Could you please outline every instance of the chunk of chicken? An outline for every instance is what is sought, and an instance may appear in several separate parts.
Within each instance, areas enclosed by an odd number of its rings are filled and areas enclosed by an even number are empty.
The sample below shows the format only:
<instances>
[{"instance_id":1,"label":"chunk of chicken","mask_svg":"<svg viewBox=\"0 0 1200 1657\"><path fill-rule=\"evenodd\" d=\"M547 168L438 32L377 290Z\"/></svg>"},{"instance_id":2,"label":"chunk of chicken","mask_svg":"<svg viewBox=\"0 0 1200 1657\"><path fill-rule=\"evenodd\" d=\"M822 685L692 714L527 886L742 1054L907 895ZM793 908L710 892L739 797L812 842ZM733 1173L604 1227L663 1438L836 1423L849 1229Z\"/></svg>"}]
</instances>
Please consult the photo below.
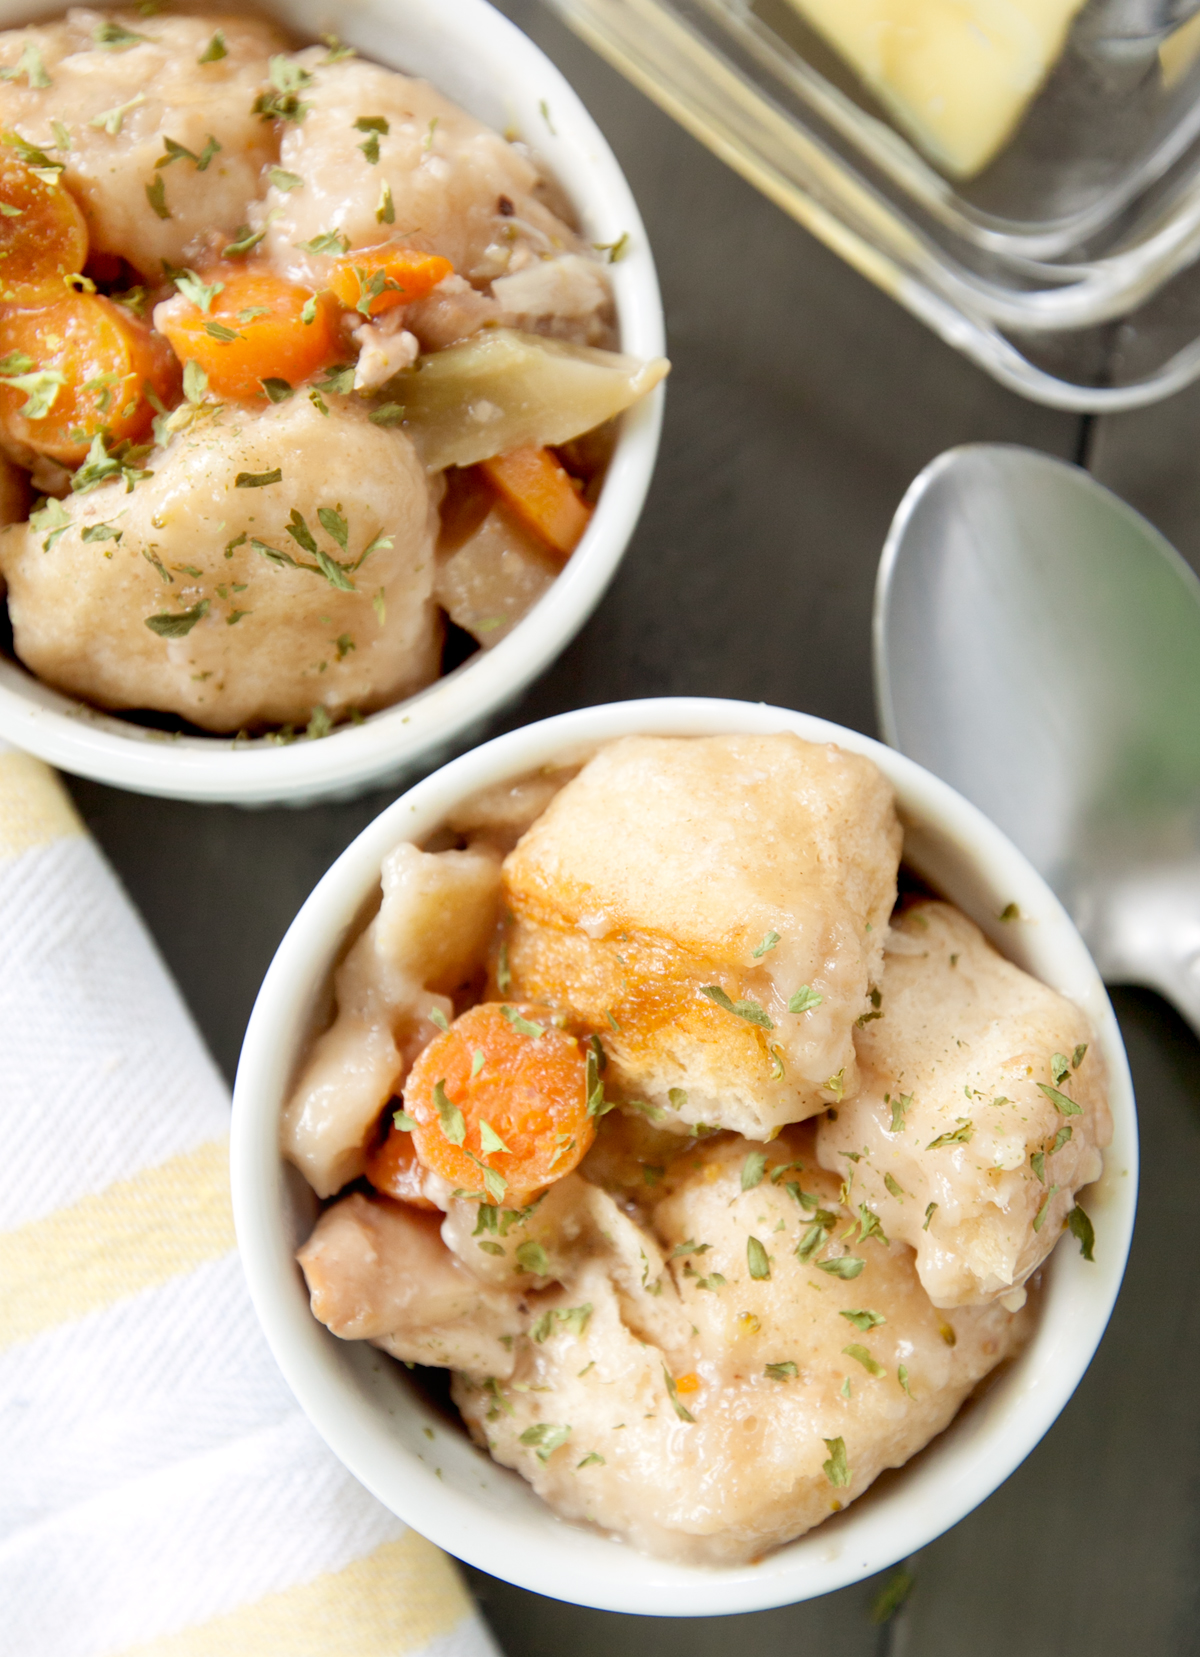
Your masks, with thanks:
<instances>
[{"instance_id":1,"label":"chunk of chicken","mask_svg":"<svg viewBox=\"0 0 1200 1657\"><path fill-rule=\"evenodd\" d=\"M17 654L44 681L105 708L163 708L219 733L262 723L307 723L318 706L333 717L386 705L430 682L438 672L440 633L432 598L436 513L426 475L406 436L379 428L349 399L330 397L328 418L299 397L264 408L207 405L143 464L150 471L129 491L120 471L99 486L71 495L49 518L0 532L0 570L8 580ZM337 511L348 527L345 551L321 523L320 511ZM298 512L321 549L316 557L290 535Z\"/></svg>"},{"instance_id":2,"label":"chunk of chicken","mask_svg":"<svg viewBox=\"0 0 1200 1657\"><path fill-rule=\"evenodd\" d=\"M883 937L894 896L901 838L890 788L872 763L831 745L815 746L787 733L765 737L625 738L609 744L562 790L504 863L505 895L515 921L506 944L513 996L566 1008L600 1035L613 1062L608 1076L615 1091L650 1101L675 1122L725 1126L759 1139L824 1107L856 1087L853 1029L881 968Z\"/></svg>"},{"instance_id":3,"label":"chunk of chicken","mask_svg":"<svg viewBox=\"0 0 1200 1657\"><path fill-rule=\"evenodd\" d=\"M146 277L159 281L164 263L184 264L214 232L231 234L247 221L248 204L260 194L263 168L277 157L278 141L274 126L251 109L267 78L269 55L286 49L283 35L264 19L224 14L147 16L135 8L113 11L73 8L62 20L0 33L0 66L13 71L29 45L38 53L48 86L36 85L41 75L25 73L0 82L0 124L64 163L63 181L85 212L92 251L122 256ZM225 53L200 61L219 32ZM70 148L61 147L55 122L66 128Z\"/></svg>"},{"instance_id":4,"label":"chunk of chicken","mask_svg":"<svg viewBox=\"0 0 1200 1657\"><path fill-rule=\"evenodd\" d=\"M856 1498L888 1467L900 1465L946 1426L977 1381L1018 1348L1030 1328L1029 1317L994 1306L937 1313L921 1289L909 1248L874 1235L855 1243L833 1240L850 1223L834 1177L812 1166L813 1133L807 1128L790 1132L764 1154L744 1140L725 1137L687 1150L667 1171L653 1223L658 1245L670 1260L665 1296L684 1306L684 1340L670 1345L631 1327L605 1263L589 1258L564 1288L539 1299L506 1386L484 1372L456 1376L453 1397L478 1440L502 1463L517 1468L560 1516L593 1522L649 1552L690 1563L742 1564L804 1532Z\"/></svg>"},{"instance_id":5,"label":"chunk of chicken","mask_svg":"<svg viewBox=\"0 0 1200 1657\"><path fill-rule=\"evenodd\" d=\"M523 259L512 258L506 274L493 280L489 294L482 292L458 276L445 277L428 296L406 307L405 320L426 351L434 351L469 338L483 327L504 327L601 348L614 348L617 342L614 310L606 276L595 259L572 252L540 260L526 251Z\"/></svg>"},{"instance_id":6,"label":"chunk of chicken","mask_svg":"<svg viewBox=\"0 0 1200 1657\"><path fill-rule=\"evenodd\" d=\"M906 910L891 932L876 1013L858 1036L861 1089L819 1127L818 1150L822 1165L854 1179L889 1233L914 1247L921 1281L936 1306L947 1307L1011 1296L1039 1266L1060 1236L1076 1192L1099 1177L1112 1130L1102 1061L1086 1018L1076 1006L1002 958L967 917L945 903L921 903Z\"/></svg>"},{"instance_id":7,"label":"chunk of chicken","mask_svg":"<svg viewBox=\"0 0 1200 1657\"><path fill-rule=\"evenodd\" d=\"M469 537L461 545L439 556L434 595L455 624L472 634L485 650L494 647L516 626L553 583L562 568L561 559L553 555L535 536L525 530L502 505L494 505Z\"/></svg>"},{"instance_id":8,"label":"chunk of chicken","mask_svg":"<svg viewBox=\"0 0 1200 1657\"><path fill-rule=\"evenodd\" d=\"M578 237L535 197L540 177L530 160L519 150L459 108L429 84L355 58L324 66L320 48L297 53L294 62L309 78L299 92L307 110L302 121L286 125L281 140L281 167L303 180L300 188L269 188L263 207L263 225L270 221L264 248L278 265L319 286L329 263L328 256L305 251L301 245L328 234L340 234L352 249L394 238L449 259L458 273L469 278L483 261L482 281L503 273L517 249L548 253L578 249ZM371 131L357 122L377 123Z\"/></svg>"},{"instance_id":9,"label":"chunk of chicken","mask_svg":"<svg viewBox=\"0 0 1200 1657\"><path fill-rule=\"evenodd\" d=\"M431 1014L453 1017L452 993L480 969L495 922L499 897L499 856L487 846L430 854L405 841L389 852L382 866L383 896L379 912L354 944L335 974L336 1018L320 1038L282 1115L282 1151L301 1171L319 1196L328 1197L364 1171L374 1126L417 1054L438 1031Z\"/></svg>"},{"instance_id":10,"label":"chunk of chicken","mask_svg":"<svg viewBox=\"0 0 1200 1657\"><path fill-rule=\"evenodd\" d=\"M580 1272L591 1262L601 1262L625 1323L638 1337L668 1349L687 1339L689 1326L658 1242L607 1193L574 1173L554 1183L538 1201L521 1210L500 1209L459 1199L449 1199L441 1236L449 1248L478 1277L495 1287L515 1285L543 1290L559 1283L572 1293Z\"/></svg>"},{"instance_id":11,"label":"chunk of chicken","mask_svg":"<svg viewBox=\"0 0 1200 1657\"><path fill-rule=\"evenodd\" d=\"M532 259L493 281L491 292L500 307L502 325L529 332L542 333L602 348L613 344L610 322L611 299L602 267L594 260L571 252L552 259Z\"/></svg>"},{"instance_id":12,"label":"chunk of chicken","mask_svg":"<svg viewBox=\"0 0 1200 1657\"><path fill-rule=\"evenodd\" d=\"M512 1341L526 1322L517 1295L488 1290L445 1248L438 1234L438 1218L383 1198L352 1194L326 1211L297 1256L309 1286L314 1314L342 1339L368 1339L397 1358L410 1362L506 1376L512 1371Z\"/></svg>"}]
</instances>

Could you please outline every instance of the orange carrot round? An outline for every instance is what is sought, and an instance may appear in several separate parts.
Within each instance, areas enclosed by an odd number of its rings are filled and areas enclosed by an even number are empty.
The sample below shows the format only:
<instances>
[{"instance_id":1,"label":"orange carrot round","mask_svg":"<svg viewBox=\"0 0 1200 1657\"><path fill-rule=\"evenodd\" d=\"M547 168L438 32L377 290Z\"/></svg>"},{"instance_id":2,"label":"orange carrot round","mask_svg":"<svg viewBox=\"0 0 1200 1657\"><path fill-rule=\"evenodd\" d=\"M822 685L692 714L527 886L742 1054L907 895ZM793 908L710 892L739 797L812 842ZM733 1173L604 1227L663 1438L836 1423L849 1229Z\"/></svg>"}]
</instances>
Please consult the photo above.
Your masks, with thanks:
<instances>
[{"instance_id":1,"label":"orange carrot round","mask_svg":"<svg viewBox=\"0 0 1200 1657\"><path fill-rule=\"evenodd\" d=\"M168 348L151 329L121 307L100 296L71 292L53 305L37 309L0 308L0 427L8 437L67 465L83 460L94 437L103 431L111 440L141 439L148 431L155 411L146 394L147 384L160 402L174 397L178 382L178 366Z\"/></svg>"},{"instance_id":2,"label":"orange carrot round","mask_svg":"<svg viewBox=\"0 0 1200 1657\"><path fill-rule=\"evenodd\" d=\"M365 1176L376 1190L417 1208L434 1210L436 1205L422 1194L421 1181L424 1170L417 1157L411 1133L392 1125L385 1140L368 1161Z\"/></svg>"},{"instance_id":3,"label":"orange carrot round","mask_svg":"<svg viewBox=\"0 0 1200 1657\"><path fill-rule=\"evenodd\" d=\"M75 200L61 185L46 182L7 145L0 143L0 300L25 306L47 305L64 296L64 278L81 271L87 258L88 239L85 221Z\"/></svg>"},{"instance_id":4,"label":"orange carrot round","mask_svg":"<svg viewBox=\"0 0 1200 1657\"><path fill-rule=\"evenodd\" d=\"M329 276L329 287L343 306L372 318L398 305L406 304L425 296L445 277L453 273L453 265L441 255L425 253L392 242L355 250L337 262Z\"/></svg>"},{"instance_id":5,"label":"orange carrot round","mask_svg":"<svg viewBox=\"0 0 1200 1657\"><path fill-rule=\"evenodd\" d=\"M337 309L326 296L289 281L262 267L225 265L210 268L181 291L181 298L158 312L159 325L182 362L195 361L206 375L209 389L219 397L245 399L265 396L264 380L280 380L293 387L338 358Z\"/></svg>"},{"instance_id":6,"label":"orange carrot round","mask_svg":"<svg viewBox=\"0 0 1200 1657\"><path fill-rule=\"evenodd\" d=\"M460 1189L482 1193L487 1201L514 1204L573 1170L594 1139L595 1124L587 1109L585 1052L575 1038L547 1023L545 1013L530 1007L486 1002L467 1011L420 1053L404 1086L404 1109L413 1120L412 1139L420 1161Z\"/></svg>"},{"instance_id":7,"label":"orange carrot round","mask_svg":"<svg viewBox=\"0 0 1200 1657\"><path fill-rule=\"evenodd\" d=\"M522 447L480 462L480 469L524 524L557 552L568 555L573 551L590 519L592 508L580 498L573 480L549 448Z\"/></svg>"}]
</instances>

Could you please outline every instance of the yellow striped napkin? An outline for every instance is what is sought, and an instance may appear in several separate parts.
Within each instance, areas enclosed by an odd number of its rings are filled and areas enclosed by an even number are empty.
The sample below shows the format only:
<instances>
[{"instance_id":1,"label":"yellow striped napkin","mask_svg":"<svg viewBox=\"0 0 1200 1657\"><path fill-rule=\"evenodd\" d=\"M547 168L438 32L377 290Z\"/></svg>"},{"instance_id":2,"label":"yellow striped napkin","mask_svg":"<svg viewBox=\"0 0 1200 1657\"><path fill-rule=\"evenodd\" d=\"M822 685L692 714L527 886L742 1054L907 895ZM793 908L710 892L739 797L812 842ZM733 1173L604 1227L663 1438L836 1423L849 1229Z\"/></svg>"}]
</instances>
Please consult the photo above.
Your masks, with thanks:
<instances>
[{"instance_id":1,"label":"yellow striped napkin","mask_svg":"<svg viewBox=\"0 0 1200 1657\"><path fill-rule=\"evenodd\" d=\"M38 761L0 746L0 1507L0 1649L12 1657L499 1657L451 1561L368 1496L317 1438L282 1381L257 1327L236 1254L227 1178L228 1095L139 919L83 828L57 778Z\"/></svg>"}]
</instances>

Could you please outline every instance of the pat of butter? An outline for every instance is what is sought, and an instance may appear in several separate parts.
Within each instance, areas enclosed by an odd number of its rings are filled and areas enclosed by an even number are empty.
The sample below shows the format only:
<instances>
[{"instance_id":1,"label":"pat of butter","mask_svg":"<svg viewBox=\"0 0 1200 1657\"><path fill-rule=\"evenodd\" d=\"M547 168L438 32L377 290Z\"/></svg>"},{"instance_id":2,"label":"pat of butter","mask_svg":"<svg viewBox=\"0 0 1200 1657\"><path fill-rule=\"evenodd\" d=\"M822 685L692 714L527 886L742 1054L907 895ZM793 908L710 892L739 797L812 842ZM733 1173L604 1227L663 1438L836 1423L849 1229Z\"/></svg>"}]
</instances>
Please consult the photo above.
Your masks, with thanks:
<instances>
[{"instance_id":1,"label":"pat of butter","mask_svg":"<svg viewBox=\"0 0 1200 1657\"><path fill-rule=\"evenodd\" d=\"M790 0L794 7L849 63L903 129L944 171L965 179L980 171L1004 145L1062 50L1070 23L1085 0Z\"/></svg>"}]
</instances>

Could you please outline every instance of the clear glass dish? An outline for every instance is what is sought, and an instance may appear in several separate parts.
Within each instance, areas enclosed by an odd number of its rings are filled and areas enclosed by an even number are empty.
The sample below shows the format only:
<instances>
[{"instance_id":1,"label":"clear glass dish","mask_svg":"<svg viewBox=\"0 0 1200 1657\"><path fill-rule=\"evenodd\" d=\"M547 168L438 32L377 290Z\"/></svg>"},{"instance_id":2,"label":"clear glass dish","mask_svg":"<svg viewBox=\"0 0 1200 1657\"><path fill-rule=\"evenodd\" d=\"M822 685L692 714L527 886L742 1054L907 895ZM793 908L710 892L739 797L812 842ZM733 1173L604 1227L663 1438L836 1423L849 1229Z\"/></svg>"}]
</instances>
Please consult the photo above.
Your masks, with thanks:
<instances>
[{"instance_id":1,"label":"clear glass dish","mask_svg":"<svg viewBox=\"0 0 1200 1657\"><path fill-rule=\"evenodd\" d=\"M547 0L583 37L704 143L858 269L1002 382L1044 404L1076 410L1114 410L1155 402L1200 376L1200 279L1192 268L1200 252L1200 15L1193 0L1092 0L1077 14L1061 55L996 158L970 180L954 179L927 159L851 69L786 0Z\"/></svg>"}]
</instances>

